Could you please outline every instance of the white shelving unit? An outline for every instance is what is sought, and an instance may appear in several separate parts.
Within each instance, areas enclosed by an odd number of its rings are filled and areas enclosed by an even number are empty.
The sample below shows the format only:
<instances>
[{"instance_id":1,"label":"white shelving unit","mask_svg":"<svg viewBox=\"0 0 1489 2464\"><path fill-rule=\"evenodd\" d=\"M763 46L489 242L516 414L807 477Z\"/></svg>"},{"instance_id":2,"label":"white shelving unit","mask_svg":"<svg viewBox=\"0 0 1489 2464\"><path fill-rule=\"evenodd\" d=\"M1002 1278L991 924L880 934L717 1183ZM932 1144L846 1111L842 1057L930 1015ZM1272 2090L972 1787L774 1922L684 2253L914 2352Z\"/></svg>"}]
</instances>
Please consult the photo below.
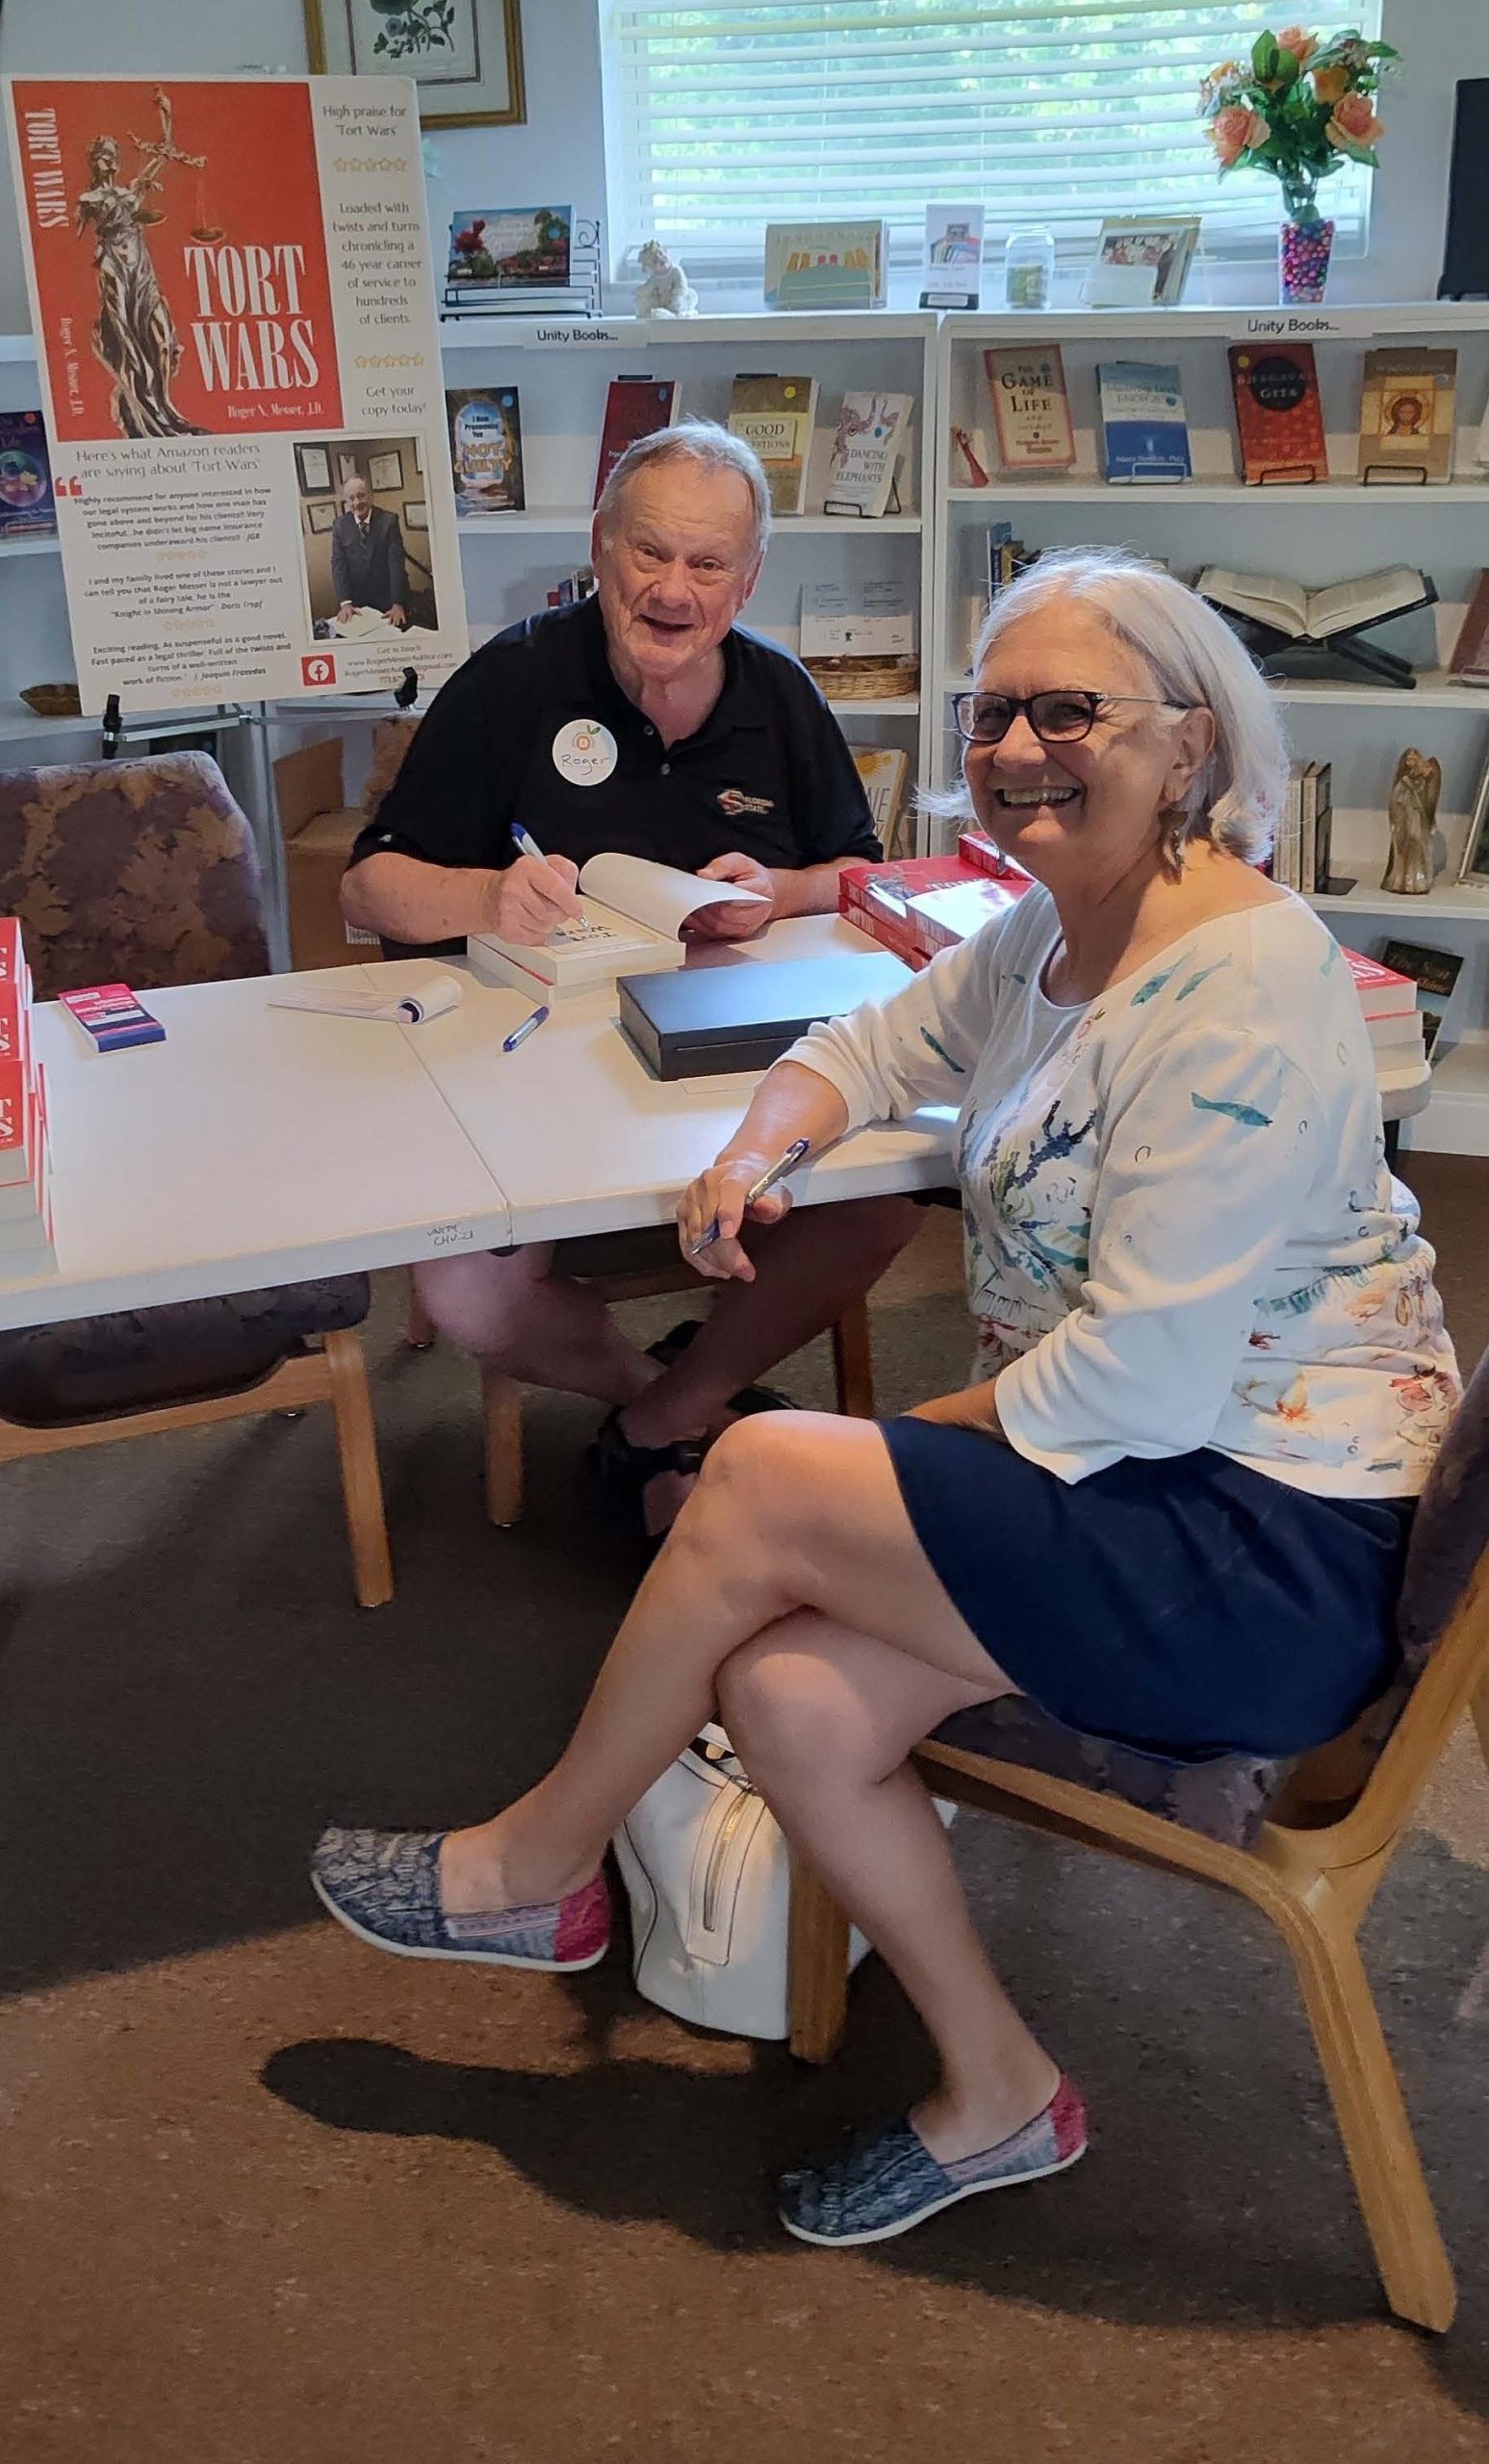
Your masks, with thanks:
<instances>
[{"instance_id":1,"label":"white shelving unit","mask_svg":"<svg viewBox=\"0 0 1489 2464\"><path fill-rule=\"evenodd\" d=\"M801 588L809 579L893 580L906 588L919 615L923 663L935 633L930 508L934 488L937 320L932 314L790 315L660 321L617 318L571 324L540 320L449 319L441 327L448 386L516 385L520 399L526 507L523 512L465 516L458 522L472 630L484 634L542 607L548 587L583 558L606 388L612 376L644 375L680 382L681 412L724 421L736 373L813 374L820 384L804 514L777 519L764 571L742 621L793 650L798 647ZM908 489L902 475L902 511L875 521L830 516L822 511L831 446L842 394L877 387L911 395L915 404ZM834 705L850 740L897 745L909 757L912 777L924 776L931 754L932 707L924 695Z\"/></svg>"},{"instance_id":2,"label":"white shelving unit","mask_svg":"<svg viewBox=\"0 0 1489 2464\"><path fill-rule=\"evenodd\" d=\"M1489 473L1476 478L1472 451L1489 393L1489 304L1424 302L1347 310L1182 309L946 317L938 333L937 388L940 420L932 551L937 623L924 672L931 759L927 775L939 786L954 775L956 748L947 697L967 684L971 642L986 607L987 526L1005 520L1028 545L1127 545L1161 557L1186 580L1209 563L1291 577L1314 587L1401 562L1432 576L1438 605L1379 629L1379 641L1410 659L1419 676L1415 689L1298 680L1276 686L1297 757L1331 761L1335 806L1334 866L1355 888L1314 903L1351 945L1374 954L1390 939L1425 940L1463 955L1428 1110L1403 1128L1403 1144L1489 1155L1489 891L1455 885L1471 808L1489 757L1489 696L1450 682L1445 666L1478 572L1489 565ZM1458 435L1454 477L1445 485L1364 488L1354 476L1364 351L1397 342L1456 349ZM1327 483L1247 487L1241 478L1226 347L1271 340L1308 341L1315 350L1331 468ZM1095 366L1115 356L1178 364L1195 475L1190 483L1108 484L1101 475ZM1000 474L983 356L986 348L1052 342L1061 345L1078 456L1069 476ZM1399 897L1378 888L1388 851L1387 796L1399 753L1410 743L1443 761L1438 879L1426 897ZM949 435L954 424L966 430L991 483L973 488Z\"/></svg>"}]
</instances>

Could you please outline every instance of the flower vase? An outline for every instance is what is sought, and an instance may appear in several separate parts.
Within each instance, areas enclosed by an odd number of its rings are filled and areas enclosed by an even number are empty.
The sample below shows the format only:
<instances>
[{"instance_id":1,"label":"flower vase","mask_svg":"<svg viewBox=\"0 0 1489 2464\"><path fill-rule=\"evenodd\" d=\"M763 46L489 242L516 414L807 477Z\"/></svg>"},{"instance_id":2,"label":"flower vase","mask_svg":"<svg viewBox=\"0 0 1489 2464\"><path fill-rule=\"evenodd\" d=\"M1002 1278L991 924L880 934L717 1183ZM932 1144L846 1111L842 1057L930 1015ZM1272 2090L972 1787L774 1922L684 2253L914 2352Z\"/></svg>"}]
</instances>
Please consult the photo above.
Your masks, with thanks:
<instances>
[{"instance_id":1,"label":"flower vase","mask_svg":"<svg viewBox=\"0 0 1489 2464\"><path fill-rule=\"evenodd\" d=\"M1283 305L1317 304L1324 299L1335 225L1333 220L1314 214L1310 218L1289 217L1280 226L1278 240L1279 302Z\"/></svg>"}]
</instances>

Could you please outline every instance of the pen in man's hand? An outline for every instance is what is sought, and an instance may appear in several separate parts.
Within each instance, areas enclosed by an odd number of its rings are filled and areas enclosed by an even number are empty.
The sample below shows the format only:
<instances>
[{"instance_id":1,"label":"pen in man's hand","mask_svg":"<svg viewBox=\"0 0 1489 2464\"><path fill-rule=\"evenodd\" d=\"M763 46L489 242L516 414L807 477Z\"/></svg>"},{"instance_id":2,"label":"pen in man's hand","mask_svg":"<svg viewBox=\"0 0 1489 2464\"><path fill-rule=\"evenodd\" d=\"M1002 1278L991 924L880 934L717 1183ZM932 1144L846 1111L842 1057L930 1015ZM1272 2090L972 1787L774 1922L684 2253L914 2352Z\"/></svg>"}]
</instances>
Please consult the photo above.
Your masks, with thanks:
<instances>
[{"instance_id":1,"label":"pen in man's hand","mask_svg":"<svg viewBox=\"0 0 1489 2464\"><path fill-rule=\"evenodd\" d=\"M502 1040L501 1049L503 1053L511 1053L551 1014L549 1005L540 1005Z\"/></svg>"},{"instance_id":2,"label":"pen in man's hand","mask_svg":"<svg viewBox=\"0 0 1489 2464\"><path fill-rule=\"evenodd\" d=\"M779 1160L749 1188L744 1201L745 1209L757 1202L790 1172L809 1151L809 1140L804 1137L793 1142ZM720 1238L720 1226L716 1217L701 1237L689 1245L689 1254L697 1254Z\"/></svg>"},{"instance_id":3,"label":"pen in man's hand","mask_svg":"<svg viewBox=\"0 0 1489 2464\"><path fill-rule=\"evenodd\" d=\"M510 826L512 839L521 853L539 862L548 861L543 852L526 830L519 824L513 822Z\"/></svg>"}]
</instances>

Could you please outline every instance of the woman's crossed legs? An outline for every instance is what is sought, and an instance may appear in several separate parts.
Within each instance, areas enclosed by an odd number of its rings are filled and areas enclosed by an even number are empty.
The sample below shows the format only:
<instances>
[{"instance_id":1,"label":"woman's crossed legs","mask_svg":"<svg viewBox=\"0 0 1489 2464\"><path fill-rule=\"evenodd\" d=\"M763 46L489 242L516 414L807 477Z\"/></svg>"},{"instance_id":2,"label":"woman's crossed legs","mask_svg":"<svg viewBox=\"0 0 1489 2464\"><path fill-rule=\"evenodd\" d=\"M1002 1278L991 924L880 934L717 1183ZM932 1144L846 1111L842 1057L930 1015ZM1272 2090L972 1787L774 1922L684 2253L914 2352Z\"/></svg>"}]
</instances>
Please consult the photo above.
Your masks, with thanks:
<instances>
[{"instance_id":1,"label":"woman's crossed legs","mask_svg":"<svg viewBox=\"0 0 1489 2464\"><path fill-rule=\"evenodd\" d=\"M941 2084L914 2117L921 2139L943 2164L985 2149L1021 2128L1050 2101L1059 2074L1004 1995L977 1939L938 1818L907 1756L950 1712L1014 1690L948 1600L915 1539L881 1432L874 1424L820 1414L762 1415L727 1431L617 1634L570 1743L552 1771L529 1793L486 1824L448 1835L441 1850L440 1903L449 1918L559 1900L588 1882L626 1813L718 1707L749 1770L789 1837L893 1969L929 2029L941 2059Z\"/></svg>"}]
</instances>

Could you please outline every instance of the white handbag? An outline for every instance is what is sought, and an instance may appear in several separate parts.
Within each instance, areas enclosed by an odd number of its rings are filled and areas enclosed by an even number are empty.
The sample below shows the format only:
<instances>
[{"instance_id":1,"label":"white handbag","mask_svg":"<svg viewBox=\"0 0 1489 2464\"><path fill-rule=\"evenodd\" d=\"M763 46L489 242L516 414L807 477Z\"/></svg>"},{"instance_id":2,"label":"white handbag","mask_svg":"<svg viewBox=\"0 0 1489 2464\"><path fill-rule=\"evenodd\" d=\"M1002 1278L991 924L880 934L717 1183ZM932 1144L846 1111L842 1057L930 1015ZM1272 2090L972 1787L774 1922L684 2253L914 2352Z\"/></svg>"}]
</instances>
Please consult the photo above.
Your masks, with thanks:
<instances>
[{"instance_id":1,"label":"white handbag","mask_svg":"<svg viewBox=\"0 0 1489 2464\"><path fill-rule=\"evenodd\" d=\"M616 1857L630 1901L634 1982L641 1994L685 2021L741 2036L774 2040L786 2038L789 1854L780 1827L743 1770L723 1729L711 1723L644 1795L614 1838ZM857 1965L870 1945L856 1928L850 1939L850 1964ZM937 1805L945 1822L955 1810Z\"/></svg>"}]
</instances>

